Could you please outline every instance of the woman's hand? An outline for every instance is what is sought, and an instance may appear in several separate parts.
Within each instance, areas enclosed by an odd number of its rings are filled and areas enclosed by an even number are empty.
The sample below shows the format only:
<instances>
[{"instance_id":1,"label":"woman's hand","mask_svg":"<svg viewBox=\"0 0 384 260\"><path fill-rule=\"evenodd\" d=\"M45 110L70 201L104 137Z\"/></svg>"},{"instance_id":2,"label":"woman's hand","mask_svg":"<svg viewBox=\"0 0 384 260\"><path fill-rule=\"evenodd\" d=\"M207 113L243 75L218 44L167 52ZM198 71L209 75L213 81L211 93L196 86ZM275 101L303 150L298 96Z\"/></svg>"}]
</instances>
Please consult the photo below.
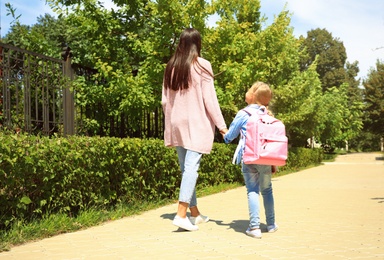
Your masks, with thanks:
<instances>
[{"instance_id":1,"label":"woman's hand","mask_svg":"<svg viewBox=\"0 0 384 260\"><path fill-rule=\"evenodd\" d=\"M221 135L222 133L223 140L225 135L228 131L228 130L229 129L225 128L221 130L220 131Z\"/></svg>"}]
</instances>

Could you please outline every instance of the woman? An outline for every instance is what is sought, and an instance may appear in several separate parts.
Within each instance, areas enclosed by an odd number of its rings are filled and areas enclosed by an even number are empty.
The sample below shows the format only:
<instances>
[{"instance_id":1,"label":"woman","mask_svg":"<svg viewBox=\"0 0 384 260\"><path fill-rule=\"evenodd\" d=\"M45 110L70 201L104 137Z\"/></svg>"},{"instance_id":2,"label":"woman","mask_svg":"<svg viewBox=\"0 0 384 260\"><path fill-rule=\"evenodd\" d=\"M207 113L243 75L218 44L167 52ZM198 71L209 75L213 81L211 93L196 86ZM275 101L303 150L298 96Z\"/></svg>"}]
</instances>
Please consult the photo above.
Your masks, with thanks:
<instances>
[{"instance_id":1,"label":"woman","mask_svg":"<svg viewBox=\"0 0 384 260\"><path fill-rule=\"evenodd\" d=\"M202 155L210 153L213 145L215 125L223 135L227 130L226 125L219 106L214 86L212 68L210 62L200 57L201 45L201 35L196 29L188 28L183 31L180 37L178 45L174 55L167 64L164 75L162 94L162 103L165 120L165 124L164 141L166 146L172 147L176 147L177 153L182 175L177 213L172 224L189 231L199 230L197 224L207 222L209 218L200 214L197 205L195 185L198 177L198 171ZM191 214L190 220L187 217L187 210L189 207Z\"/></svg>"}]
</instances>

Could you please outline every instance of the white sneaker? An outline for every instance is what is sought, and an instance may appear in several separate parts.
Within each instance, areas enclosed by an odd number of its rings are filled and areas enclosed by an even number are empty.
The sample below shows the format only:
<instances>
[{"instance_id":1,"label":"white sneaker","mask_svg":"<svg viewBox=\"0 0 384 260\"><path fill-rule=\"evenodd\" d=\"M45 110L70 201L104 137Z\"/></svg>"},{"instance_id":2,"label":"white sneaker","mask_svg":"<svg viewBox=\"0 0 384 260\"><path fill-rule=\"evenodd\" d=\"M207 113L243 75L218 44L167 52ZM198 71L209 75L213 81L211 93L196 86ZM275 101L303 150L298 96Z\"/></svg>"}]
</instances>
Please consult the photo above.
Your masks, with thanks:
<instances>
[{"instance_id":1,"label":"white sneaker","mask_svg":"<svg viewBox=\"0 0 384 260\"><path fill-rule=\"evenodd\" d=\"M202 214L198 215L197 217L189 217L190 222L195 225L202 223L205 223L209 221L209 217L208 216L200 215Z\"/></svg>"},{"instance_id":2,"label":"white sneaker","mask_svg":"<svg viewBox=\"0 0 384 260\"><path fill-rule=\"evenodd\" d=\"M246 229L246 233L248 236L252 236L251 237L260 239L262 238L261 229L257 228L257 229L252 230L248 227L247 231Z\"/></svg>"},{"instance_id":3,"label":"white sneaker","mask_svg":"<svg viewBox=\"0 0 384 260\"><path fill-rule=\"evenodd\" d=\"M278 225L276 224L271 225L267 226L267 229L269 233L276 232L278 229Z\"/></svg>"},{"instance_id":4,"label":"white sneaker","mask_svg":"<svg viewBox=\"0 0 384 260\"><path fill-rule=\"evenodd\" d=\"M178 226L180 228L190 231L194 231L198 230L198 226L192 224L188 218L182 218L177 215L176 215L173 221L173 225Z\"/></svg>"}]
</instances>

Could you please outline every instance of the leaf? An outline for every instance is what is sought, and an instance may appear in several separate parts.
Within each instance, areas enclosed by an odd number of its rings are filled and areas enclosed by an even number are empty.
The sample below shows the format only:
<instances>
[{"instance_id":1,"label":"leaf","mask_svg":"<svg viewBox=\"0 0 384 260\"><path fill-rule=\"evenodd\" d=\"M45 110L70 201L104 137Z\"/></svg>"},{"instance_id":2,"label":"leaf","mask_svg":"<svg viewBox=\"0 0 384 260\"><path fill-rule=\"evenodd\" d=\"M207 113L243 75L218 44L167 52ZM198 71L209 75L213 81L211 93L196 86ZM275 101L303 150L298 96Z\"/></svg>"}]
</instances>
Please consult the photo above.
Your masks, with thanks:
<instances>
[{"instance_id":1,"label":"leaf","mask_svg":"<svg viewBox=\"0 0 384 260\"><path fill-rule=\"evenodd\" d=\"M20 203L22 203L26 205L30 204L31 203L32 203L31 199L27 196L23 196L20 201Z\"/></svg>"}]
</instances>

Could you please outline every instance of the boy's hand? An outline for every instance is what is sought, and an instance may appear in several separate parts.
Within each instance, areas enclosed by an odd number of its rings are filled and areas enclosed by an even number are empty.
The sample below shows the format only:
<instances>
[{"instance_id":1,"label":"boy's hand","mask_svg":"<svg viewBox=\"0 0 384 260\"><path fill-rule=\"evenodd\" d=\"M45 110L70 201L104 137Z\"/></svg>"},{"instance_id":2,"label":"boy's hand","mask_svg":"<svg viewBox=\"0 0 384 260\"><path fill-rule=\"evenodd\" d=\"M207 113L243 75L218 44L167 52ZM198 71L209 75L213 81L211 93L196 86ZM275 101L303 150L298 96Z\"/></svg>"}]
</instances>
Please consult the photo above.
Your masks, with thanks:
<instances>
[{"instance_id":1,"label":"boy's hand","mask_svg":"<svg viewBox=\"0 0 384 260\"><path fill-rule=\"evenodd\" d=\"M277 167L275 166L271 166L271 170L272 174L276 173L277 169Z\"/></svg>"}]
</instances>

